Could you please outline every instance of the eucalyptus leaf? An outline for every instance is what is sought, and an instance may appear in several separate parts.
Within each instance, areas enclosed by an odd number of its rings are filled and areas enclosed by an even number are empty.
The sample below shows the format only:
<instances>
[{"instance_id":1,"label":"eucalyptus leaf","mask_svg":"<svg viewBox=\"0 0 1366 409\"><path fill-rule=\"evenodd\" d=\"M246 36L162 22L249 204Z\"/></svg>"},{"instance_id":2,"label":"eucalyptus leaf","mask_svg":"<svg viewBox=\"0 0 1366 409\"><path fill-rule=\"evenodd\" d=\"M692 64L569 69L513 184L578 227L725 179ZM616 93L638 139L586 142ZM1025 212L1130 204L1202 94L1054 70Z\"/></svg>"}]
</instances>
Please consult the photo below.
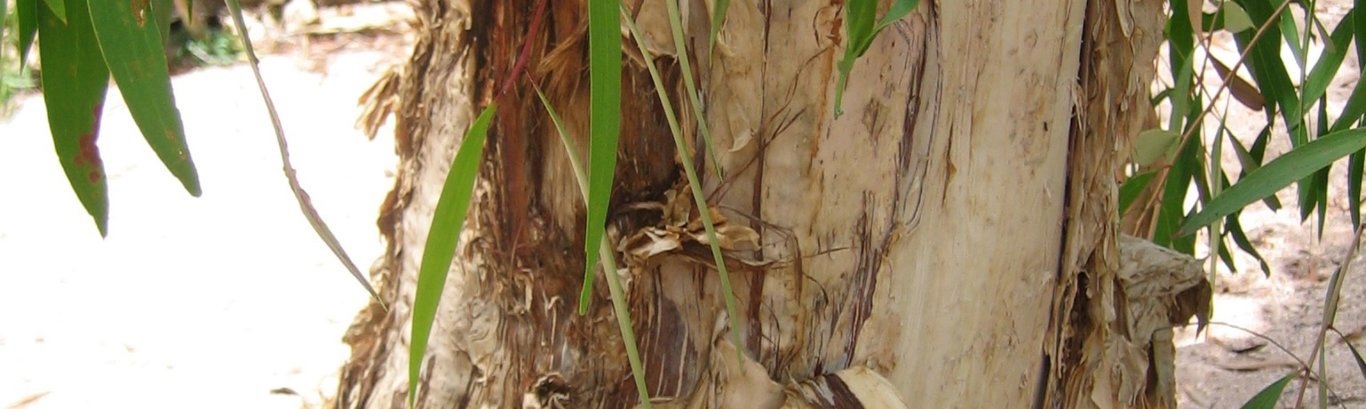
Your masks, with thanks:
<instances>
[{"instance_id":1,"label":"eucalyptus leaf","mask_svg":"<svg viewBox=\"0 0 1366 409\"><path fill-rule=\"evenodd\" d=\"M1241 409L1274 409L1284 389L1287 385L1294 377L1294 373L1290 373L1265 387L1244 404Z\"/></svg>"},{"instance_id":2,"label":"eucalyptus leaf","mask_svg":"<svg viewBox=\"0 0 1366 409\"><path fill-rule=\"evenodd\" d=\"M99 125L109 76L85 7L86 0L68 0L72 5L66 24L44 6L35 11L42 39L39 48L39 57L44 71L41 77L49 125L59 161L75 194L94 221L101 236L107 235L108 203L107 178L97 144Z\"/></svg>"},{"instance_id":3,"label":"eucalyptus leaf","mask_svg":"<svg viewBox=\"0 0 1366 409\"><path fill-rule=\"evenodd\" d=\"M1366 128L1358 128L1328 134L1288 152L1257 169L1205 204L1202 210L1187 220L1180 230L1180 235L1184 236L1251 203L1273 194L1292 183L1308 176L1341 158L1366 147Z\"/></svg>"}]
</instances>

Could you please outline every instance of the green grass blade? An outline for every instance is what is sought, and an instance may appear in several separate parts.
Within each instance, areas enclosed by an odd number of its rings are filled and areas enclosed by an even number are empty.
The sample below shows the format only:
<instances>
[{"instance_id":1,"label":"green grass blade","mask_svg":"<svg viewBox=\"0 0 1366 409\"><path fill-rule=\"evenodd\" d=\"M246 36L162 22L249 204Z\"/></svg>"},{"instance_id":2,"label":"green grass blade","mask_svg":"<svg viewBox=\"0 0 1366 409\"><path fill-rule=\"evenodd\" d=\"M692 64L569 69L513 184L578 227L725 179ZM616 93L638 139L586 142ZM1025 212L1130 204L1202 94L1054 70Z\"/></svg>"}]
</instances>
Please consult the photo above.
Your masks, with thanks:
<instances>
[{"instance_id":1,"label":"green grass blade","mask_svg":"<svg viewBox=\"0 0 1366 409\"><path fill-rule=\"evenodd\" d=\"M1208 224L1266 196L1274 194L1291 183L1306 177L1347 155L1363 149L1366 145L1366 128L1357 128L1328 134L1291 151L1275 159L1249 174L1220 195L1207 202L1201 211L1188 219L1181 229L1180 235L1187 235Z\"/></svg>"},{"instance_id":2,"label":"green grass blade","mask_svg":"<svg viewBox=\"0 0 1366 409\"><path fill-rule=\"evenodd\" d=\"M705 148L711 160L715 173L723 180L725 176L718 157L715 152L714 146L702 107L700 96L692 76L691 63L684 36L678 0L666 0L667 12L678 60L681 67L681 72L689 99L697 121L698 128L703 138ZM689 166L689 162L685 162L685 166Z\"/></svg>"},{"instance_id":3,"label":"green grass blade","mask_svg":"<svg viewBox=\"0 0 1366 409\"><path fill-rule=\"evenodd\" d=\"M656 88L656 93L661 103L685 172L701 220L710 243L710 248L719 274L722 293L731 327L732 341L736 346L737 360L742 358L739 316L729 274L723 258L710 212L700 181L693 166L687 166L693 161L688 151L673 107L665 91L665 86L644 38L630 17L626 16L625 21L629 30L636 41ZM626 15L626 11L623 6L622 14Z\"/></svg>"},{"instance_id":4,"label":"green grass blade","mask_svg":"<svg viewBox=\"0 0 1366 409\"><path fill-rule=\"evenodd\" d=\"M579 315L585 314L589 303L597 258L597 245L604 231L616 165L620 123L621 39L618 0L588 0L589 26L590 116L590 145L588 165L588 200L585 231L585 276L579 302Z\"/></svg>"},{"instance_id":5,"label":"green grass blade","mask_svg":"<svg viewBox=\"0 0 1366 409\"><path fill-rule=\"evenodd\" d=\"M185 141L183 124L172 93L165 56L165 51L155 19L147 9L148 3L144 2L134 9L135 1L110 1L96 0L89 3L90 18L110 72L118 85L132 117L142 132L145 139L166 167L192 196L200 196L201 190L197 174Z\"/></svg>"},{"instance_id":6,"label":"green grass blade","mask_svg":"<svg viewBox=\"0 0 1366 409\"><path fill-rule=\"evenodd\" d=\"M1350 155L1347 169L1348 175L1348 196L1349 212L1353 225L1357 226L1361 225L1361 208L1363 176L1363 172L1366 168L1366 151L1358 151Z\"/></svg>"},{"instance_id":7,"label":"green grass blade","mask_svg":"<svg viewBox=\"0 0 1366 409\"><path fill-rule=\"evenodd\" d=\"M73 7L69 24L64 24L46 6L34 11L43 40L39 46L39 56L44 72L41 78L48 119L56 152L67 178L79 200L93 219L101 235L107 235L108 203L106 177L97 145L99 123L108 82L108 73L84 7L87 0L71 0Z\"/></svg>"},{"instance_id":8,"label":"green grass blade","mask_svg":"<svg viewBox=\"0 0 1366 409\"><path fill-rule=\"evenodd\" d=\"M630 315L624 292L621 286L619 277L613 272L617 271L611 245L604 236L599 242L599 255L608 274L605 274L613 307L626 350L628 360L643 408L651 408L642 362L639 355ZM585 204L587 200L587 187L586 176L577 154L577 148L570 139L561 119L537 86L536 91L540 100L547 111L561 139L562 144L568 155Z\"/></svg>"},{"instance_id":9,"label":"green grass blade","mask_svg":"<svg viewBox=\"0 0 1366 409\"><path fill-rule=\"evenodd\" d=\"M708 55L709 57L714 49L717 36L719 32L726 20L730 2L729 0L716 0L713 6L711 24L708 35Z\"/></svg>"},{"instance_id":10,"label":"green grass blade","mask_svg":"<svg viewBox=\"0 0 1366 409\"><path fill-rule=\"evenodd\" d=\"M1315 101L1323 97L1332 79L1338 71L1346 55L1349 43L1353 34L1350 22L1354 21L1355 10L1350 10L1332 32L1329 43L1324 49L1318 60L1308 74L1302 90L1302 101Z\"/></svg>"},{"instance_id":11,"label":"green grass blade","mask_svg":"<svg viewBox=\"0 0 1366 409\"><path fill-rule=\"evenodd\" d=\"M61 23L65 24L69 23L66 10L66 3L62 0L44 0L47 5L51 15L58 19Z\"/></svg>"},{"instance_id":12,"label":"green grass blade","mask_svg":"<svg viewBox=\"0 0 1366 409\"><path fill-rule=\"evenodd\" d=\"M37 15L38 3L39 0L16 0L15 7L15 13L17 21L18 37L18 42L17 46L19 54L21 71L27 62L28 53L38 29Z\"/></svg>"},{"instance_id":13,"label":"green grass blade","mask_svg":"<svg viewBox=\"0 0 1366 409\"><path fill-rule=\"evenodd\" d=\"M839 72L835 92L835 117L842 115L842 100L848 77L856 60L862 55L864 50L862 43L864 37L871 37L876 15L876 2L872 0L848 0L845 4L845 12L844 21L846 48L843 58L836 64Z\"/></svg>"},{"instance_id":14,"label":"green grass blade","mask_svg":"<svg viewBox=\"0 0 1366 409\"><path fill-rule=\"evenodd\" d=\"M550 103L539 87L533 82L532 84L536 93L543 106L551 118L556 130L559 135L564 149L567 155L579 186L582 197L586 206L588 198L588 191L586 179L582 162L577 152L577 148L570 139L567 130L561 118Z\"/></svg>"},{"instance_id":15,"label":"green grass blade","mask_svg":"<svg viewBox=\"0 0 1366 409\"><path fill-rule=\"evenodd\" d=\"M911 12L918 6L919 0L895 0L888 10L888 11L878 23L874 30L875 34L908 15Z\"/></svg>"},{"instance_id":16,"label":"green grass blade","mask_svg":"<svg viewBox=\"0 0 1366 409\"><path fill-rule=\"evenodd\" d=\"M436 313L468 210L475 180L482 157L485 139L491 121L497 110L496 102L485 108L468 130L454 158L436 205L421 261L412 314L411 346L409 353L408 403L410 408L414 402L417 383Z\"/></svg>"},{"instance_id":17,"label":"green grass blade","mask_svg":"<svg viewBox=\"0 0 1366 409\"><path fill-rule=\"evenodd\" d=\"M1335 330L1340 337L1342 342L1347 345L1355 360L1364 379L1366 379L1366 359L1364 359L1357 349L1342 333Z\"/></svg>"},{"instance_id":18,"label":"green grass blade","mask_svg":"<svg viewBox=\"0 0 1366 409\"><path fill-rule=\"evenodd\" d=\"M1287 385L1294 377L1294 373L1291 373L1268 385L1246 402L1241 408L1244 409L1274 409L1284 389Z\"/></svg>"}]
</instances>

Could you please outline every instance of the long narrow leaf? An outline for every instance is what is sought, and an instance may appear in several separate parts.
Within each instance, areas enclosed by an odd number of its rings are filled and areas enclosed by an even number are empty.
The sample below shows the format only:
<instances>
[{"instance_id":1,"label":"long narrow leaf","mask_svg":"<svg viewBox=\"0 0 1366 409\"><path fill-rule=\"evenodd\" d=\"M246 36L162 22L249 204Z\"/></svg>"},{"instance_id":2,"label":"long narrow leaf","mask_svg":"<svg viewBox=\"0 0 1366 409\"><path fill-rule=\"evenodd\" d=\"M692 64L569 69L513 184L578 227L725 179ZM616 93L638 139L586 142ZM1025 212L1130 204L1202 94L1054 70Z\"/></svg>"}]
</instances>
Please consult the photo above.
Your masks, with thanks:
<instances>
[{"instance_id":1,"label":"long narrow leaf","mask_svg":"<svg viewBox=\"0 0 1366 409\"><path fill-rule=\"evenodd\" d=\"M1356 347L1344 336L1339 331L1338 334L1341 338L1342 342L1347 345L1355 360L1364 379L1366 379L1366 359L1364 359Z\"/></svg>"},{"instance_id":2,"label":"long narrow leaf","mask_svg":"<svg viewBox=\"0 0 1366 409\"><path fill-rule=\"evenodd\" d=\"M1204 205L1204 209L1187 220L1180 230L1181 235L1187 235L1215 220L1238 210L1250 203L1272 194L1300 179L1304 178L1329 165L1334 161L1366 147L1366 127L1328 134L1299 147L1273 160L1257 170L1250 173L1227 190Z\"/></svg>"},{"instance_id":3,"label":"long narrow leaf","mask_svg":"<svg viewBox=\"0 0 1366 409\"><path fill-rule=\"evenodd\" d=\"M1268 385L1256 394L1241 407L1243 409L1274 409L1279 398L1287 384L1295 377L1293 372Z\"/></svg>"},{"instance_id":4,"label":"long narrow leaf","mask_svg":"<svg viewBox=\"0 0 1366 409\"><path fill-rule=\"evenodd\" d=\"M498 109L496 103L485 108L473 123L463 139L449 170L434 211L419 269L419 273L412 314L411 346L409 351L408 398L410 408L414 402L417 383L438 306L464 223L483 151L485 138L492 118Z\"/></svg>"},{"instance_id":5,"label":"long narrow leaf","mask_svg":"<svg viewBox=\"0 0 1366 409\"><path fill-rule=\"evenodd\" d=\"M704 192L696 170L691 166L692 158L684 141L680 125L673 107L666 93L662 78L654 64L648 48L644 43L644 38L638 35L635 25L628 18L628 25L643 56L656 88L656 93L664 110L676 148L679 154L689 185L709 242L711 251L719 273L723 296L731 326L732 341L737 347L737 359L741 358L740 325L737 306L731 284L730 276L723 259L719 243ZM681 21L675 30L675 44L681 47ZM676 0L665 0L673 5ZM680 56L687 53L680 51ZM685 82L687 69L685 66ZM703 122L698 126L706 126Z\"/></svg>"},{"instance_id":6,"label":"long narrow leaf","mask_svg":"<svg viewBox=\"0 0 1366 409\"><path fill-rule=\"evenodd\" d=\"M68 24L69 22L67 15L65 2L62 0L44 0L48 7L48 9L54 17L64 24Z\"/></svg>"},{"instance_id":7,"label":"long narrow leaf","mask_svg":"<svg viewBox=\"0 0 1366 409\"><path fill-rule=\"evenodd\" d=\"M1301 101L1316 101L1323 97L1331 81L1338 71L1347 53L1348 46L1353 34L1351 21L1354 21L1356 10L1350 10L1343 19L1333 31L1328 45L1324 49L1319 58L1307 75L1302 92Z\"/></svg>"},{"instance_id":8,"label":"long narrow leaf","mask_svg":"<svg viewBox=\"0 0 1366 409\"><path fill-rule=\"evenodd\" d=\"M642 407L646 409L651 408L644 376L643 364L638 351L628 305L617 274L605 274L613 307L626 351L628 362L630 366ZM540 100L550 116L568 156L585 205L587 201L587 178L577 154L577 147L573 144L561 119L539 88L537 86L536 91ZM599 242L599 252L605 271L617 271L609 240L604 236Z\"/></svg>"},{"instance_id":9,"label":"long narrow leaf","mask_svg":"<svg viewBox=\"0 0 1366 409\"><path fill-rule=\"evenodd\" d=\"M37 14L38 0L16 0L15 5L15 14L17 19L18 37L18 42L17 46L20 60L19 59L21 69L25 66L30 48L38 29Z\"/></svg>"},{"instance_id":10,"label":"long narrow leaf","mask_svg":"<svg viewBox=\"0 0 1366 409\"><path fill-rule=\"evenodd\" d=\"M597 245L604 231L616 165L620 122L621 39L618 0L588 0L589 21L590 129L590 147L588 165L588 200L585 231L585 276L579 302L579 313L583 316L587 312L598 255Z\"/></svg>"},{"instance_id":11,"label":"long narrow leaf","mask_svg":"<svg viewBox=\"0 0 1366 409\"><path fill-rule=\"evenodd\" d=\"M730 0L716 0L713 6L712 13L712 20L708 35L708 56L714 49L717 35L725 22L729 7Z\"/></svg>"},{"instance_id":12,"label":"long narrow leaf","mask_svg":"<svg viewBox=\"0 0 1366 409\"><path fill-rule=\"evenodd\" d=\"M678 0L665 0L672 35L685 87L697 122L697 126L703 138L704 145L713 165L716 175L724 180L725 176L720 163L720 158L716 155L707 120L702 108L700 94L692 76L691 63L684 36ZM684 162L686 167L688 162ZM659 92L663 92L662 88Z\"/></svg>"},{"instance_id":13,"label":"long narrow leaf","mask_svg":"<svg viewBox=\"0 0 1366 409\"><path fill-rule=\"evenodd\" d=\"M1155 171L1149 171L1134 175L1124 181L1119 190L1119 215L1125 214L1132 204L1135 199L1145 190L1152 180L1155 175Z\"/></svg>"},{"instance_id":14,"label":"long narrow leaf","mask_svg":"<svg viewBox=\"0 0 1366 409\"><path fill-rule=\"evenodd\" d=\"M38 53L44 70L42 81L49 125L57 154L68 180L79 200L93 219L101 235L107 235L108 202L106 176L97 144L100 118L107 87L108 73L98 47L85 7L86 0L70 0L73 6L69 25L65 24L45 6L36 10L39 31L43 37Z\"/></svg>"},{"instance_id":15,"label":"long narrow leaf","mask_svg":"<svg viewBox=\"0 0 1366 409\"><path fill-rule=\"evenodd\" d=\"M183 124L172 93L162 40L154 18L149 11L147 1L111 1L97 0L89 2L90 17L106 63L128 107L130 113L149 145L166 167L192 196L199 196L201 192L198 176L185 141Z\"/></svg>"}]
</instances>

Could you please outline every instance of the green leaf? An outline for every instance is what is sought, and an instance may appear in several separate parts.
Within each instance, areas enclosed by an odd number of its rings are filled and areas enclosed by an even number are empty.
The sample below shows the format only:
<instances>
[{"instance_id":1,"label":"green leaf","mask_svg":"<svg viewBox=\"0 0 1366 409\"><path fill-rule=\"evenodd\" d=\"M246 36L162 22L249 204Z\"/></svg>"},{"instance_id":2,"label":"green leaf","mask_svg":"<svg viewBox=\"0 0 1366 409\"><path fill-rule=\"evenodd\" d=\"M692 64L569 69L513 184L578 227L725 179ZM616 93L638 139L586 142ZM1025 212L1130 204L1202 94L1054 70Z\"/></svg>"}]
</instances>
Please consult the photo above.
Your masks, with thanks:
<instances>
[{"instance_id":1,"label":"green leaf","mask_svg":"<svg viewBox=\"0 0 1366 409\"><path fill-rule=\"evenodd\" d=\"M702 109L702 104L699 93L692 75L692 70L683 30L678 0L665 0L671 30L678 59L683 80L697 123L697 127L702 136L706 151L711 160L716 174L719 178L724 179L725 175L715 151L705 114ZM656 92L663 92L661 89Z\"/></svg>"},{"instance_id":2,"label":"green leaf","mask_svg":"<svg viewBox=\"0 0 1366 409\"><path fill-rule=\"evenodd\" d=\"M1285 387L1294 377L1294 373L1291 373L1268 385L1249 400L1242 406L1242 409L1274 409L1277 402Z\"/></svg>"},{"instance_id":3,"label":"green leaf","mask_svg":"<svg viewBox=\"0 0 1366 409\"><path fill-rule=\"evenodd\" d=\"M20 67L21 69L26 65L29 50L37 32L38 27L37 18L38 0L16 0L15 13L17 19L18 37L19 42L17 45L20 57Z\"/></svg>"},{"instance_id":4,"label":"green leaf","mask_svg":"<svg viewBox=\"0 0 1366 409\"><path fill-rule=\"evenodd\" d=\"M587 312L597 260L597 248L604 231L616 165L620 122L621 39L618 0L588 0L589 19L590 129L590 147L588 165L588 185L589 189L585 233L585 277L580 299L579 310L580 316Z\"/></svg>"},{"instance_id":5,"label":"green leaf","mask_svg":"<svg viewBox=\"0 0 1366 409\"><path fill-rule=\"evenodd\" d=\"M1168 171L1158 211L1154 234L1152 238L1153 242L1186 254L1192 254L1194 245L1194 236L1184 239L1177 233L1180 223L1186 218L1185 201L1190 185L1196 177L1196 173L1203 169L1198 154L1201 149L1200 138L1192 137L1182 146Z\"/></svg>"},{"instance_id":6,"label":"green leaf","mask_svg":"<svg viewBox=\"0 0 1366 409\"><path fill-rule=\"evenodd\" d=\"M437 202L420 264L418 281L413 305L408 392L409 408L414 403L416 387L436 313L468 210L475 180L483 154L484 143L491 120L497 110L496 102L485 108L467 131L453 160Z\"/></svg>"},{"instance_id":7,"label":"green leaf","mask_svg":"<svg viewBox=\"0 0 1366 409\"><path fill-rule=\"evenodd\" d=\"M892 24L908 15L917 7L919 0L895 0L888 10L887 14L880 20L874 31L874 35Z\"/></svg>"},{"instance_id":8,"label":"green leaf","mask_svg":"<svg viewBox=\"0 0 1366 409\"><path fill-rule=\"evenodd\" d=\"M1351 10L1344 16L1342 21L1333 31L1330 42L1324 48L1318 60L1310 71L1303 86L1301 101L1316 101L1323 97L1331 81L1339 69L1344 59L1353 34L1349 22L1353 21L1355 10Z\"/></svg>"},{"instance_id":9,"label":"green leaf","mask_svg":"<svg viewBox=\"0 0 1366 409\"><path fill-rule=\"evenodd\" d=\"M1155 175L1154 170L1133 175L1124 181L1119 190L1119 215L1125 214L1132 204L1135 199L1145 190L1152 180Z\"/></svg>"},{"instance_id":10,"label":"green leaf","mask_svg":"<svg viewBox=\"0 0 1366 409\"><path fill-rule=\"evenodd\" d=\"M1347 169L1348 175L1348 201L1350 217L1354 226L1361 226L1361 208L1363 176L1363 172L1366 168L1366 151L1357 151L1350 155Z\"/></svg>"},{"instance_id":11,"label":"green leaf","mask_svg":"<svg viewBox=\"0 0 1366 409\"><path fill-rule=\"evenodd\" d=\"M1245 10L1236 3L1229 1L1223 2L1223 28L1228 31L1234 33L1241 32L1249 28L1253 27L1253 23Z\"/></svg>"},{"instance_id":12,"label":"green leaf","mask_svg":"<svg viewBox=\"0 0 1366 409\"><path fill-rule=\"evenodd\" d=\"M69 24L63 23L46 7L36 10L38 27L43 39L39 48L39 56L43 68L42 83L49 124L56 152L67 178L79 200L93 219L101 235L107 235L108 203L106 177L97 145L99 123L108 80L108 73L84 7L87 0L70 0L73 6Z\"/></svg>"},{"instance_id":13,"label":"green leaf","mask_svg":"<svg viewBox=\"0 0 1366 409\"><path fill-rule=\"evenodd\" d=\"M1239 221L1239 211L1229 215L1225 220L1228 234L1233 240L1236 245L1243 251L1253 256L1258 262L1265 276L1269 277L1271 273L1271 268L1265 259L1247 237L1244 230Z\"/></svg>"},{"instance_id":14,"label":"green leaf","mask_svg":"<svg viewBox=\"0 0 1366 409\"><path fill-rule=\"evenodd\" d=\"M708 55L710 56L716 41L717 35L725 22L729 7L730 0L716 0L713 6L711 24L708 35Z\"/></svg>"},{"instance_id":15,"label":"green leaf","mask_svg":"<svg viewBox=\"0 0 1366 409\"><path fill-rule=\"evenodd\" d=\"M1345 337L1339 332L1339 336L1342 338L1342 342L1348 346L1355 360L1358 365L1360 371L1364 378L1366 378L1366 361L1352 343Z\"/></svg>"},{"instance_id":16,"label":"green leaf","mask_svg":"<svg viewBox=\"0 0 1366 409\"><path fill-rule=\"evenodd\" d=\"M1180 235L1189 235L1199 228L1242 208L1248 204L1275 193L1291 183L1306 177L1329 165L1336 160L1366 147L1366 128L1359 128L1328 134L1288 152L1249 174L1218 196L1209 201L1200 212L1188 219L1181 229Z\"/></svg>"},{"instance_id":17,"label":"green leaf","mask_svg":"<svg viewBox=\"0 0 1366 409\"><path fill-rule=\"evenodd\" d=\"M876 20L877 0L849 0L845 5L845 14L844 19L846 47L844 57L836 64L839 71L835 93L835 117L842 115L842 99L849 75L857 59L864 55L877 35L885 28L909 14L918 4L920 0L895 0L882 20Z\"/></svg>"},{"instance_id":18,"label":"green leaf","mask_svg":"<svg viewBox=\"0 0 1366 409\"><path fill-rule=\"evenodd\" d=\"M159 34L165 45L169 38L169 32L171 23L173 16L173 7L172 0L151 0L151 10L156 22Z\"/></svg>"},{"instance_id":19,"label":"green leaf","mask_svg":"<svg viewBox=\"0 0 1366 409\"><path fill-rule=\"evenodd\" d=\"M1135 141L1135 150L1133 158L1134 163L1143 166L1150 165L1169 153L1177 142L1179 141L1180 135L1175 132L1157 128L1141 131Z\"/></svg>"},{"instance_id":20,"label":"green leaf","mask_svg":"<svg viewBox=\"0 0 1366 409\"><path fill-rule=\"evenodd\" d=\"M56 17L63 24L68 24L68 20L67 15L65 2L62 0L45 0L45 2L48 6L48 9L51 13L51 15Z\"/></svg>"},{"instance_id":21,"label":"green leaf","mask_svg":"<svg viewBox=\"0 0 1366 409\"><path fill-rule=\"evenodd\" d=\"M192 196L198 196L201 192L197 174L185 141L184 129L179 112L175 105L168 74L164 48L155 19L148 13L146 1L138 9L133 8L135 1L91 1L89 5L90 17L110 72L118 85L132 117L142 132L145 140L167 168Z\"/></svg>"}]
</instances>

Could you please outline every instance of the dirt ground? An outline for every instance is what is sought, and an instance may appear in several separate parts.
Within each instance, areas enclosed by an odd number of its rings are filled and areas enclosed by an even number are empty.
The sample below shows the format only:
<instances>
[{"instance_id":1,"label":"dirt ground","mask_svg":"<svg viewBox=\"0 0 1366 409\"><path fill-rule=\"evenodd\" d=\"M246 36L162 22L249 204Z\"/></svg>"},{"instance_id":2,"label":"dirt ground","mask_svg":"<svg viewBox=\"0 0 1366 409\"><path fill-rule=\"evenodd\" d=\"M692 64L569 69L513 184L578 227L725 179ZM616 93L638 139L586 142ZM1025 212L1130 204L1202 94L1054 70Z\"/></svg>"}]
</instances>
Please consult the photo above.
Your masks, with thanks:
<instances>
[{"instance_id":1,"label":"dirt ground","mask_svg":"<svg viewBox=\"0 0 1366 409\"><path fill-rule=\"evenodd\" d=\"M0 272L0 408L282 408L317 407L335 392L336 372L350 351L339 340L367 296L319 241L299 213L281 174L272 132L247 65L196 69L172 79L204 190L203 198L190 198L147 149L115 89L107 101L99 144L110 179L110 235L102 240L67 185L52 150L41 97L22 96L12 117L0 120L0 176ZM296 168L315 205L362 269L383 251L374 220L381 200L391 185L395 163L390 127L371 142L351 125L360 112L354 101L389 66L405 59L412 35L391 25L364 35L277 35L261 65L288 132ZM1349 251L1353 229L1346 215L1345 178L1340 168L1333 173L1329 216L1318 239L1312 223L1300 223L1292 189L1282 192L1279 213L1257 204L1242 215L1244 226L1273 269L1269 279L1249 256L1239 255L1237 273L1220 270L1213 319L1259 332L1307 361L1322 318L1322 302L1329 278ZM1178 397L1183 407L1236 408L1264 386L1295 369L1296 360L1268 341L1219 323L1198 336L1191 327L1178 333ZM1366 408L1366 379L1340 338L1329 333L1327 360L1334 407ZM1349 270L1335 327L1361 348L1366 327L1366 263L1358 259ZM312 31L350 31L359 13L327 8ZM1358 78L1352 71L1341 75L1330 92L1341 102ZM1345 1L1319 1L1322 11L1340 16ZM1255 128L1255 115L1244 113L1234 127ZM1296 380L1282 398L1283 407L1292 404L1299 386ZM1344 72L1356 66L1354 58L1344 63ZM1305 402L1318 402L1311 388Z\"/></svg>"}]
</instances>

